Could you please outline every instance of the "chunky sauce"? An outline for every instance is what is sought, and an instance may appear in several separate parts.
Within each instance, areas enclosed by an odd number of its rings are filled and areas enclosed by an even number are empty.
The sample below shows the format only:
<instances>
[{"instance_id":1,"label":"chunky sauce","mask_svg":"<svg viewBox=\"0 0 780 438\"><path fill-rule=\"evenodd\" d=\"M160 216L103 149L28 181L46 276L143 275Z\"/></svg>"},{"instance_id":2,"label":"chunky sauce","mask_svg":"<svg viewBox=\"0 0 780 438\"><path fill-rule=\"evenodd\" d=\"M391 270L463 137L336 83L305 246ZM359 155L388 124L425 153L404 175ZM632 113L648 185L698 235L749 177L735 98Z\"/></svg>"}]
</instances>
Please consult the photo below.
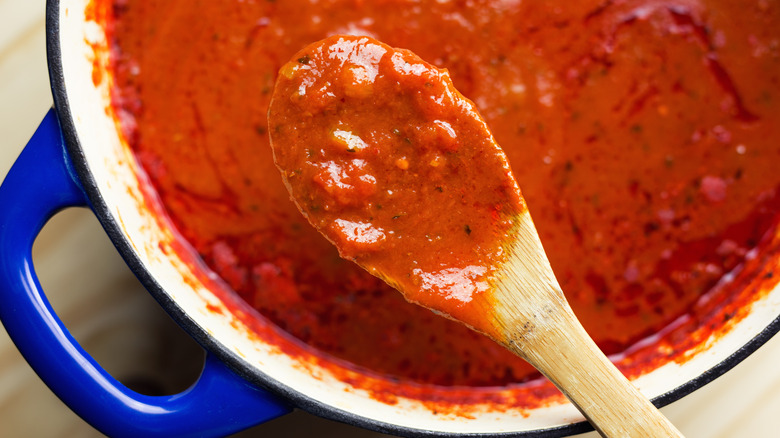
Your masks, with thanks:
<instances>
[{"instance_id":1,"label":"chunky sauce","mask_svg":"<svg viewBox=\"0 0 780 438\"><path fill-rule=\"evenodd\" d=\"M489 281L505 258L503 247L517 216L526 208L503 151L495 142L473 103L464 98L454 87L447 72L435 68L407 50L395 49L371 38L338 35L313 44L300 51L280 70L269 110L269 129L274 158L294 201L310 223L336 245L342 257L352 260L399 290L408 300L485 331L489 325L476 303L489 299Z\"/></svg>"},{"instance_id":2,"label":"chunky sauce","mask_svg":"<svg viewBox=\"0 0 780 438\"><path fill-rule=\"evenodd\" d=\"M128 139L177 228L216 273L256 309L289 333L321 351L390 376L443 385L500 385L531 378L535 371L488 339L405 301L397 292L346 260L299 215L275 169L268 140L267 109L278 70L301 48L330 34L369 34L395 47L405 47L450 73L455 86L476 104L509 159L562 288L585 327L607 353L619 353L674 324L676 339L686 343L713 302L728 302L730 273L741 268L775 223L780 203L777 192L780 181L780 7L775 1L692 0L502 1L302 0L267 1L115 0L111 25L117 85L113 100ZM651 358L671 354L648 343Z\"/></svg>"}]
</instances>

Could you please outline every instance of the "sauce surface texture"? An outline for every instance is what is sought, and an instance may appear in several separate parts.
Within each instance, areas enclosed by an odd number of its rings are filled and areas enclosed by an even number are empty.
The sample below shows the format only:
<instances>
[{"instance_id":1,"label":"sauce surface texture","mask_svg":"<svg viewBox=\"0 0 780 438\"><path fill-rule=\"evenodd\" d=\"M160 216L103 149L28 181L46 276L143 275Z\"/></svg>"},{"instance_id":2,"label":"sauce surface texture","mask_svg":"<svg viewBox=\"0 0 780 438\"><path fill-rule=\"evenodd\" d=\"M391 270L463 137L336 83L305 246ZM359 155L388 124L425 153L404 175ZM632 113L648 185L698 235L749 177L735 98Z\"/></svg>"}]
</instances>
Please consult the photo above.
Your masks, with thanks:
<instances>
[{"instance_id":1,"label":"sauce surface texture","mask_svg":"<svg viewBox=\"0 0 780 438\"><path fill-rule=\"evenodd\" d=\"M607 354L619 354L640 343L657 358L672 354L662 333L676 332L674 343L686 342L712 305L731 299L730 275L755 256L763 236L774 227L779 208L780 112L780 4L767 0L633 0L558 2L543 0L512 1L294 0L274 1L114 0L111 27L116 86L113 98L124 132L174 224L214 271L260 313L315 349L383 374L425 383L484 386L521 382L536 375L532 368L484 337L406 301L398 292L339 256L333 246L308 224L292 203L273 162L266 119L272 91L279 69L304 46L334 34L370 35L394 47L407 48L450 74L456 88L475 104L506 153L557 276L577 316Z\"/></svg>"},{"instance_id":2,"label":"sauce surface texture","mask_svg":"<svg viewBox=\"0 0 780 438\"><path fill-rule=\"evenodd\" d=\"M488 280L504 259L503 244L514 224L513 219L524 210L523 200L505 157L473 103L464 98L454 87L448 74L430 65L409 51L394 49L369 37L335 36L313 44L297 53L280 71L269 109L269 129L274 158L293 199L311 224L335 244L342 257L355 262L398 289L408 300L483 330L490 324L471 302L487 299L481 295L490 294Z\"/></svg>"}]
</instances>

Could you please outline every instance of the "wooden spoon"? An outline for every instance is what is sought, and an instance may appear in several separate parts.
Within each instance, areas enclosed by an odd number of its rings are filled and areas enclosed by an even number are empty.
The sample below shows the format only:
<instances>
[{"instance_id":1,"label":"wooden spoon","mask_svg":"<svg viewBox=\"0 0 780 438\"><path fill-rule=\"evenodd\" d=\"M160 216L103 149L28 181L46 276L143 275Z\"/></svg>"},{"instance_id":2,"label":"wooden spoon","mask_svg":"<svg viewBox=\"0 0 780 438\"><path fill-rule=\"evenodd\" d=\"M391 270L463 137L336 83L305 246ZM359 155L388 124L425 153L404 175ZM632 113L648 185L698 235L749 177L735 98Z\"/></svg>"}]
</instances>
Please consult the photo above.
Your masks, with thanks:
<instances>
[{"instance_id":1,"label":"wooden spoon","mask_svg":"<svg viewBox=\"0 0 780 438\"><path fill-rule=\"evenodd\" d=\"M410 300L483 333L534 365L572 401L602 435L609 437L669 437L682 435L604 356L576 319L555 278L508 162L474 105L456 90L447 72L431 66L409 51L396 49L366 37L334 36L305 48L280 70L268 116L274 158L294 202L309 221L337 247L341 256L354 261L402 292Z\"/></svg>"}]
</instances>

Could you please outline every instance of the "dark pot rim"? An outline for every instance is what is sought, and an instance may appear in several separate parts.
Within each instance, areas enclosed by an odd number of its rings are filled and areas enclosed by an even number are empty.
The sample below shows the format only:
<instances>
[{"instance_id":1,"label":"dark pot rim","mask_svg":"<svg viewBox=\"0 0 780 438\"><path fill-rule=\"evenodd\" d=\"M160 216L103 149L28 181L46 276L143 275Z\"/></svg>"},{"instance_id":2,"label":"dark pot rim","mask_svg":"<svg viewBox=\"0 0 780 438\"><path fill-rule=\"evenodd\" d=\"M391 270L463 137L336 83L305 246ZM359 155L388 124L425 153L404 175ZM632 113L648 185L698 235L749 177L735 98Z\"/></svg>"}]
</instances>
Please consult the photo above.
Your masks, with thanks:
<instances>
[{"instance_id":1,"label":"dark pot rim","mask_svg":"<svg viewBox=\"0 0 780 438\"><path fill-rule=\"evenodd\" d=\"M173 319L207 351L214 354L236 373L249 382L283 397L300 409L321 417L379 432L402 436L417 437L445 436L452 437L505 436L552 438L578 434L594 430L586 421L558 427L496 435L492 434L470 433L463 434L427 431L373 420L327 405L299 392L268 376L257 372L237 355L219 343L185 313L180 306L165 293L159 283L144 267L119 225L111 215L109 205L100 192L94 178L87 165L85 154L81 146L69 104L69 98L65 83L59 34L60 0L47 0L46 13L46 28L47 56L50 80L56 111L63 133L69 158L89 200L91 208L120 254L135 275L154 298ZM719 363L693 379L653 399L654 406L663 407L697 390L733 368L765 343L780 330L780 315L757 335Z\"/></svg>"}]
</instances>

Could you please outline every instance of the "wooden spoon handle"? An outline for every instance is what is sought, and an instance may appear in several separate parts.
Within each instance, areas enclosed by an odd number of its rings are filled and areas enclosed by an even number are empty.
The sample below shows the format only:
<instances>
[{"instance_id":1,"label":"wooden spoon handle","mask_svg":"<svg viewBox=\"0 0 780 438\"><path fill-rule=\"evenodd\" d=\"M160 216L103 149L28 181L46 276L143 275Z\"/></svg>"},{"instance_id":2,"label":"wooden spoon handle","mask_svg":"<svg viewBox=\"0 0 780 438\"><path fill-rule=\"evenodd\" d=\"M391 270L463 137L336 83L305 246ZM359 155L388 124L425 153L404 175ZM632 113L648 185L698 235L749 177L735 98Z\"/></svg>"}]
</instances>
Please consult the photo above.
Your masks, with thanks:
<instances>
[{"instance_id":1,"label":"wooden spoon handle","mask_svg":"<svg viewBox=\"0 0 780 438\"><path fill-rule=\"evenodd\" d=\"M663 438L683 436L666 417L662 415L648 399L644 397L608 359L591 339L567 304L550 316L552 330L540 330L539 325L534 336L518 332L516 336L510 336L505 346L528 361L551 380L578 408L604 437L634 437Z\"/></svg>"}]
</instances>

